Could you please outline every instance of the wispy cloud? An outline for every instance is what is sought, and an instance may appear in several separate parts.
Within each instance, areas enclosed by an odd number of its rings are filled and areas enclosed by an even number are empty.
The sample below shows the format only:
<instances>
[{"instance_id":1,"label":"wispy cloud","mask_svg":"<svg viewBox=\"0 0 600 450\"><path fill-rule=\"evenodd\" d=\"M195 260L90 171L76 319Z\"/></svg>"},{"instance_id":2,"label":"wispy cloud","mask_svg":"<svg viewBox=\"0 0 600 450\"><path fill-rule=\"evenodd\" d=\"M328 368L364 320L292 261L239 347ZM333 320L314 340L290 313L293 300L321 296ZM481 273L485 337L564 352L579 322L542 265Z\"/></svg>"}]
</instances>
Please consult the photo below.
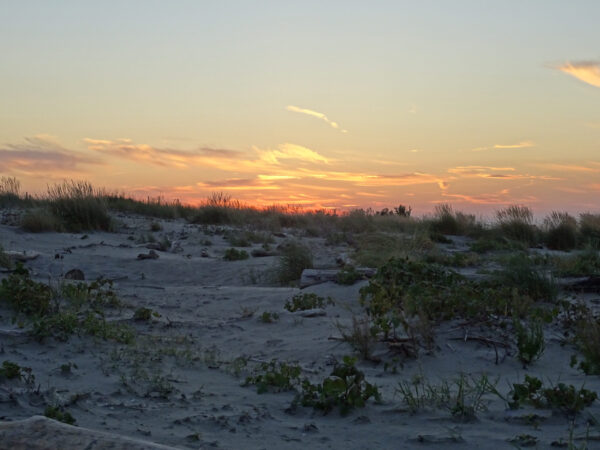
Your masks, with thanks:
<instances>
[{"instance_id":1,"label":"wispy cloud","mask_svg":"<svg viewBox=\"0 0 600 450\"><path fill-rule=\"evenodd\" d=\"M347 133L347 130L340 128L340 125L338 123L331 120L323 113L308 109L292 105L286 106L286 110L294 112L311 116L319 119L329 124L332 128L337 129L343 133Z\"/></svg>"},{"instance_id":2,"label":"wispy cloud","mask_svg":"<svg viewBox=\"0 0 600 450\"><path fill-rule=\"evenodd\" d=\"M97 158L91 157L68 149L60 145L55 137L47 135L35 135L37 136L24 138L24 142L16 144L6 144L0 147L0 172L12 172L25 175L35 175L39 174L46 175L54 173L60 177L79 173L84 170L84 165L97 165L103 163Z\"/></svg>"},{"instance_id":3,"label":"wispy cloud","mask_svg":"<svg viewBox=\"0 0 600 450\"><path fill-rule=\"evenodd\" d=\"M558 70L568 74L588 84L596 87L600 87L600 62L596 61L580 61L578 62L568 62L562 65L558 66Z\"/></svg>"},{"instance_id":4,"label":"wispy cloud","mask_svg":"<svg viewBox=\"0 0 600 450\"><path fill-rule=\"evenodd\" d=\"M88 145L90 150L105 154L148 164L160 166L166 166L184 168L190 165L199 164L212 158L217 159L239 159L245 157L244 153L239 151L226 149L217 149L205 147L189 151L183 150L163 148L158 148L145 144L136 144L130 139L124 138L112 140L86 138L82 140Z\"/></svg>"},{"instance_id":5,"label":"wispy cloud","mask_svg":"<svg viewBox=\"0 0 600 450\"><path fill-rule=\"evenodd\" d=\"M563 172L570 172L593 173L600 173L600 162L596 162L590 161L586 165L572 164L552 163L548 163L538 164L537 166L551 170Z\"/></svg>"},{"instance_id":6,"label":"wispy cloud","mask_svg":"<svg viewBox=\"0 0 600 450\"><path fill-rule=\"evenodd\" d=\"M514 144L495 144L492 148L499 149L512 149L527 148L534 147L535 143L533 141L529 140L525 140Z\"/></svg>"},{"instance_id":7,"label":"wispy cloud","mask_svg":"<svg viewBox=\"0 0 600 450\"><path fill-rule=\"evenodd\" d=\"M253 149L260 155L260 159L268 163L274 164L278 164L283 160L294 160L315 163L323 163L328 164L328 159L317 152L306 147L300 145L289 143L285 143L278 146L278 148L274 150L273 149L263 150L253 146Z\"/></svg>"},{"instance_id":8,"label":"wispy cloud","mask_svg":"<svg viewBox=\"0 0 600 450\"><path fill-rule=\"evenodd\" d=\"M508 190L503 190L496 193L470 195L468 194L455 194L441 193L445 197L451 198L456 201L480 205L505 205L517 203L527 204L536 202L539 200L534 196L530 196L516 197L510 194Z\"/></svg>"},{"instance_id":9,"label":"wispy cloud","mask_svg":"<svg viewBox=\"0 0 600 450\"><path fill-rule=\"evenodd\" d=\"M490 150L495 149L515 149L528 148L535 147L536 144L530 140L524 140L517 143L507 144L495 144L491 146L478 147L471 150L475 152Z\"/></svg>"}]
</instances>

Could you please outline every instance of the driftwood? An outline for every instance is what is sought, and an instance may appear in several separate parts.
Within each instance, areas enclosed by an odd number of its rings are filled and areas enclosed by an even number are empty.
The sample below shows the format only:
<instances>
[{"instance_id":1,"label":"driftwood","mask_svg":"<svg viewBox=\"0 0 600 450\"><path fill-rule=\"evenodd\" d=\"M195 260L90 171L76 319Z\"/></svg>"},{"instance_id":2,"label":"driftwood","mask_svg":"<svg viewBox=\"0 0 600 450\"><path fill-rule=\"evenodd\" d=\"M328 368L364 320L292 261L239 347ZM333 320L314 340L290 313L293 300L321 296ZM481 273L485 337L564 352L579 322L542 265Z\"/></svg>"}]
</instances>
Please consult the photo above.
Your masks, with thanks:
<instances>
[{"instance_id":1,"label":"driftwood","mask_svg":"<svg viewBox=\"0 0 600 450\"><path fill-rule=\"evenodd\" d=\"M600 293L600 277L596 276L591 276L586 279L565 285L566 288L572 290L581 292L596 293Z\"/></svg>"},{"instance_id":2,"label":"driftwood","mask_svg":"<svg viewBox=\"0 0 600 450\"><path fill-rule=\"evenodd\" d=\"M0 448L15 450L43 450L66 449L113 450L169 450L175 448L140 440L134 439L105 432L67 425L41 416L34 416L28 419L10 422L0 422Z\"/></svg>"},{"instance_id":3,"label":"driftwood","mask_svg":"<svg viewBox=\"0 0 600 450\"><path fill-rule=\"evenodd\" d=\"M24 262L36 259L40 256L40 252L30 251L25 251L21 252L15 251L4 251L3 253L10 258L15 261L20 262Z\"/></svg>"},{"instance_id":4,"label":"driftwood","mask_svg":"<svg viewBox=\"0 0 600 450\"><path fill-rule=\"evenodd\" d=\"M336 282L339 269L304 269L301 275L300 284L300 288L306 287L327 282ZM376 274L376 269L370 268L356 268L357 272L364 277L369 278Z\"/></svg>"}]
</instances>

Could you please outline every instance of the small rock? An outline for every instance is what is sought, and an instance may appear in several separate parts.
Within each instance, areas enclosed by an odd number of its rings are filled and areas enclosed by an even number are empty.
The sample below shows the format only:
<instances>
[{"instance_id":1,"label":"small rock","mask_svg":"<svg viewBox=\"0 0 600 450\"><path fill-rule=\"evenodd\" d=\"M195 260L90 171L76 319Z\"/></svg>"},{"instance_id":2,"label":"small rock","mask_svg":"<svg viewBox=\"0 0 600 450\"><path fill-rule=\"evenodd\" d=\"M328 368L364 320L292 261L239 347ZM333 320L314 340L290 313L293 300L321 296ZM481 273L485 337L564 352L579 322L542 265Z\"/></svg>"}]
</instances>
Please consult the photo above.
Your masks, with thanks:
<instances>
[{"instance_id":1,"label":"small rock","mask_svg":"<svg viewBox=\"0 0 600 450\"><path fill-rule=\"evenodd\" d=\"M209 254L207 249L202 249L201 252L201 257L205 257L203 258L209 257Z\"/></svg>"},{"instance_id":2,"label":"small rock","mask_svg":"<svg viewBox=\"0 0 600 450\"><path fill-rule=\"evenodd\" d=\"M83 271L79 269L72 269L65 273L64 277L65 279L76 280L82 281L85 280L85 276Z\"/></svg>"}]
</instances>

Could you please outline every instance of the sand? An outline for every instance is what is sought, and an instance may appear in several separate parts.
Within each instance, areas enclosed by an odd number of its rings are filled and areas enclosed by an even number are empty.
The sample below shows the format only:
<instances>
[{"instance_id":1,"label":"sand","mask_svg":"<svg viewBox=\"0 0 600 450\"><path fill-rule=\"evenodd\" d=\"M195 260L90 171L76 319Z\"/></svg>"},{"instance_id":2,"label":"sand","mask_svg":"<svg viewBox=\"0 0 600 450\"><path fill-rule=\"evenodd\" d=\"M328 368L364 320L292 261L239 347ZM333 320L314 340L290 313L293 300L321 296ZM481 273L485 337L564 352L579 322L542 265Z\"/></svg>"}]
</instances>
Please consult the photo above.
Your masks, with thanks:
<instances>
[{"instance_id":1,"label":"sand","mask_svg":"<svg viewBox=\"0 0 600 450\"><path fill-rule=\"evenodd\" d=\"M563 344L559 330L546 329L547 347L541 359L525 369L516 357L514 338L509 334L491 335L488 328L459 321L448 322L437 330L435 349L410 359L380 343L374 353L382 362L358 361L368 381L378 386L383 398L342 417L336 410L326 415L305 407L290 408L295 392L257 393L255 386L243 386L244 379L258 363L274 359L297 362L303 369L303 375L316 382L330 374L334 364L354 350L340 339L338 324L349 325L353 314L360 314L359 290L367 280L346 287L329 281L302 289L277 286L271 278L279 257L273 256L226 262L222 257L229 244L213 227L194 226L178 220L160 220L163 230L151 233L159 240L166 236L175 244L167 251L155 250L160 258L139 260L137 255L150 252L146 244L137 243L156 220L120 214L118 232L58 233L29 234L14 226L0 225L0 242L5 250L40 255L26 262L36 280L57 286L70 269L81 269L87 281L101 277L113 280L117 294L130 307L111 312L107 319L132 324L138 335L131 346L84 336L72 336L66 343L49 339L39 344L11 322L12 312L0 306L0 361L9 360L33 369L35 387L13 380L0 381L0 436L5 436L7 424L43 414L45 404L64 405L76 419L78 428L63 426L45 441L58 448L83 448L91 429L102 433L103 439L115 439L111 445L87 448L151 448L149 443L178 448L272 449L319 448L365 449L394 448L516 448L510 440L525 434L538 438L538 448L548 448L553 441L584 438L590 416L600 417L599 401L572 420L560 412L526 409L511 411L499 397L486 394L474 421L456 420L446 408L431 408L412 414L396 391L399 381L410 381L416 375L424 375L432 382L455 379L461 372L469 376L490 375L504 395L510 390L510 383L521 382L526 373L553 383L559 381L596 391L600 388L599 376L587 376L568 364L575 349ZM312 292L335 299L336 304L311 318L284 310L284 303L297 292ZM312 248L317 268L335 268L338 255L353 253L347 246L326 246L323 238L309 238L296 236ZM28 427L47 421L37 418L10 429L13 436L25 435L32 444L42 438ZM143 305L161 314L148 323L132 321L133 310ZM279 320L266 324L259 319L264 311L279 313ZM0 439L0 449L17 448L15 441ZM596 425L588 433L598 437L600 430ZM598 302L598 295L588 295L587 301ZM71 371L60 370L63 364L71 364ZM287 237L277 237L273 248ZM283 230L291 238L295 230ZM494 346L491 340L508 344ZM588 449L598 443L590 439ZM120 436L137 442L121 441Z\"/></svg>"}]
</instances>

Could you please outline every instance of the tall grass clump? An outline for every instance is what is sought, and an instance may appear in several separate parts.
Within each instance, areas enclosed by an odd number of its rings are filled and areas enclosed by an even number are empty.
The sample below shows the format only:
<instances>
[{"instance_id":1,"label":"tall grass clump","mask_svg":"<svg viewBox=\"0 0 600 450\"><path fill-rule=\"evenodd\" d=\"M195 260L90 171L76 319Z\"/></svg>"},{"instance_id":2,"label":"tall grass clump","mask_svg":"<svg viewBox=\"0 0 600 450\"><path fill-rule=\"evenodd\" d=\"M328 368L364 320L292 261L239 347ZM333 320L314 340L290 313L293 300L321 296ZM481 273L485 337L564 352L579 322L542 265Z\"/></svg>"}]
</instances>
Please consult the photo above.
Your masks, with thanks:
<instances>
[{"instance_id":1,"label":"tall grass clump","mask_svg":"<svg viewBox=\"0 0 600 450\"><path fill-rule=\"evenodd\" d=\"M496 215L498 226L503 234L508 238L523 242L529 245L534 245L536 241L536 230L533 224L533 213L529 207L521 205L511 205L504 209L497 211Z\"/></svg>"},{"instance_id":2,"label":"tall grass clump","mask_svg":"<svg viewBox=\"0 0 600 450\"><path fill-rule=\"evenodd\" d=\"M100 192L95 190L90 183L83 181L77 181L71 180L48 187L47 198L49 209L60 221L64 228L69 231L78 232L84 230L103 230L107 231L111 229L111 220L104 197Z\"/></svg>"},{"instance_id":3,"label":"tall grass clump","mask_svg":"<svg viewBox=\"0 0 600 450\"><path fill-rule=\"evenodd\" d=\"M127 213L132 213L152 217L167 219L188 218L197 210L193 206L184 205L177 199L170 201L160 197L153 198L149 197L145 200L138 200L126 197L124 194L115 193L113 194L106 194L104 197L107 207L111 210Z\"/></svg>"},{"instance_id":4,"label":"tall grass clump","mask_svg":"<svg viewBox=\"0 0 600 450\"><path fill-rule=\"evenodd\" d=\"M565 212L554 211L544 219L545 243L549 249L567 251L576 247L577 243L577 222L575 218Z\"/></svg>"},{"instance_id":5,"label":"tall grass clump","mask_svg":"<svg viewBox=\"0 0 600 450\"><path fill-rule=\"evenodd\" d=\"M47 208L36 208L28 211L21 219L21 228L28 232L35 233L54 231L61 231L62 227L60 222L56 216Z\"/></svg>"},{"instance_id":6,"label":"tall grass clump","mask_svg":"<svg viewBox=\"0 0 600 450\"><path fill-rule=\"evenodd\" d=\"M14 177L8 177L2 176L0 179L0 207L7 207L16 205L21 202L20 191L21 186L19 181Z\"/></svg>"},{"instance_id":7,"label":"tall grass clump","mask_svg":"<svg viewBox=\"0 0 600 450\"><path fill-rule=\"evenodd\" d=\"M309 248L297 242L293 242L293 241L284 246L277 271L277 277L280 282L285 284L299 280L304 269L312 268L313 266L312 254Z\"/></svg>"},{"instance_id":8,"label":"tall grass clump","mask_svg":"<svg viewBox=\"0 0 600 450\"><path fill-rule=\"evenodd\" d=\"M591 247L596 249L600 249L600 214L582 213L579 218L579 230L582 242L587 245Z\"/></svg>"},{"instance_id":9,"label":"tall grass clump","mask_svg":"<svg viewBox=\"0 0 600 450\"><path fill-rule=\"evenodd\" d=\"M447 204L441 204L435 206L433 218L430 223L430 230L435 233L450 235L476 235L483 228L481 224L478 224L474 215L464 213L459 211L455 211L451 205Z\"/></svg>"},{"instance_id":10,"label":"tall grass clump","mask_svg":"<svg viewBox=\"0 0 600 450\"><path fill-rule=\"evenodd\" d=\"M495 274L495 279L503 286L517 289L522 295L526 295L535 301L539 300L546 301L555 301L558 296L558 287L554 279L550 276L546 276L534 263L527 255L518 254L509 258L506 263L504 269Z\"/></svg>"}]
</instances>

